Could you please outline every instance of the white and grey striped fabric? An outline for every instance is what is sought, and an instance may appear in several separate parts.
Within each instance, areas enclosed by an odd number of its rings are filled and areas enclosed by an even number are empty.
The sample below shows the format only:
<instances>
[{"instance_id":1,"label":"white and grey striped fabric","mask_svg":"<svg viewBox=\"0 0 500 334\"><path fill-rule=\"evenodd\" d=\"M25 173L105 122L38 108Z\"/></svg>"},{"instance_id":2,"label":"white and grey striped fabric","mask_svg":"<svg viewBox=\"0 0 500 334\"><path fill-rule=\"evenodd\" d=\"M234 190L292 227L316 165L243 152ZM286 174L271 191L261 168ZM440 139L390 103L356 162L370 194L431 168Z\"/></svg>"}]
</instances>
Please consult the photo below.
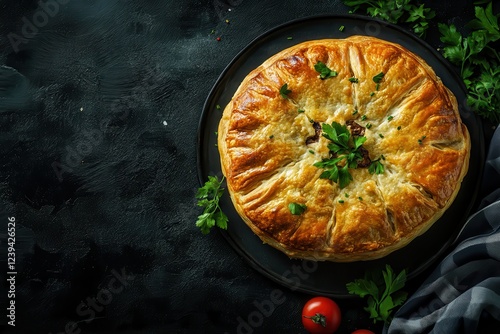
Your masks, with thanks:
<instances>
[{"instance_id":1,"label":"white and grey striped fabric","mask_svg":"<svg viewBox=\"0 0 500 334\"><path fill-rule=\"evenodd\" d=\"M452 334L459 333L500 333L500 128L497 128L493 136L485 165L483 185L490 189L496 183L496 189L483 199L478 211L470 217L455 243L456 247L437 267L427 279L398 311L388 328L384 328L384 333L393 334L402 333L406 334L417 333ZM484 331L493 327L495 331Z\"/></svg>"}]
</instances>

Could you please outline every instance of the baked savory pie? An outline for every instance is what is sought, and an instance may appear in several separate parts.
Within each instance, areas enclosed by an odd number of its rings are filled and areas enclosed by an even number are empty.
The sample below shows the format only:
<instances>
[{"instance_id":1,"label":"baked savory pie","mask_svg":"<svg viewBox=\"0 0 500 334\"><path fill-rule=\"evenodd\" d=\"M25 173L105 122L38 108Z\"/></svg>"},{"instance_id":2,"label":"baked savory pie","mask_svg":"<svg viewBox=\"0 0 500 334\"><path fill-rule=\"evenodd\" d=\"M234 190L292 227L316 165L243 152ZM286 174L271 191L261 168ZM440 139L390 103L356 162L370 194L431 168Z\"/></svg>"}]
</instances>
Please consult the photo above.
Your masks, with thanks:
<instances>
[{"instance_id":1,"label":"baked savory pie","mask_svg":"<svg viewBox=\"0 0 500 334\"><path fill-rule=\"evenodd\" d=\"M344 39L331 39L308 41L286 49L268 59L245 78L226 107L219 125L218 144L223 172L233 204L245 223L266 243L282 251L290 257L341 262L376 259L403 247L430 228L451 204L468 169L470 142L467 129L461 121L456 99L424 60L399 45L371 37L354 36Z\"/></svg>"}]
</instances>

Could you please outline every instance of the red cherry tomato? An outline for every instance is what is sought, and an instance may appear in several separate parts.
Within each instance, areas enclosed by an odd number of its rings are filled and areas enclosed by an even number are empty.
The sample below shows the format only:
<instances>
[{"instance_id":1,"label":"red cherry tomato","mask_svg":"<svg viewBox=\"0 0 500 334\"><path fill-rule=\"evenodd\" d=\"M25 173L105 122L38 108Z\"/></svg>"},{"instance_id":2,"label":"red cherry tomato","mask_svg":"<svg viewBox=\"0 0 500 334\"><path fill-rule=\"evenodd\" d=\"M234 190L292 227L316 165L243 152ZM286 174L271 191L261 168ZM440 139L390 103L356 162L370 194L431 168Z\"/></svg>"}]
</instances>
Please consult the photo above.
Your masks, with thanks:
<instances>
[{"instance_id":1,"label":"red cherry tomato","mask_svg":"<svg viewBox=\"0 0 500 334\"><path fill-rule=\"evenodd\" d=\"M375 334L375 333L369 330L363 329L358 329L351 333L352 334Z\"/></svg>"},{"instance_id":2,"label":"red cherry tomato","mask_svg":"<svg viewBox=\"0 0 500 334\"><path fill-rule=\"evenodd\" d=\"M311 333L334 333L339 328L341 320L341 314L340 309L334 301L325 297L315 297L307 301L302 310L302 322L306 330Z\"/></svg>"}]
</instances>

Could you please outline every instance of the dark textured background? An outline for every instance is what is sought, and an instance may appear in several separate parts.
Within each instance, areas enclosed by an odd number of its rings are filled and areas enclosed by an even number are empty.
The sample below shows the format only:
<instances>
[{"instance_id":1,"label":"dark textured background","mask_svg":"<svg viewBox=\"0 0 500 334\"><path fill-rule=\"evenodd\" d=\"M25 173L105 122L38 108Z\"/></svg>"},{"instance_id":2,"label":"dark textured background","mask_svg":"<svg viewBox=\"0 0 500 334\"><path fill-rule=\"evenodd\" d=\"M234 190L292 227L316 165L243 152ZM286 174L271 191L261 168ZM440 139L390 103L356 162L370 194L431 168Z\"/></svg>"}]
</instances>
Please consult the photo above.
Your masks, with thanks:
<instances>
[{"instance_id":1,"label":"dark textured background","mask_svg":"<svg viewBox=\"0 0 500 334\"><path fill-rule=\"evenodd\" d=\"M197 128L204 102L217 78L234 56L252 40L269 29L293 19L318 14L347 14L349 9L336 0L251 1L247 0L160 1L75 0L43 1L52 4L45 21L37 0L0 0L0 149L1 271L1 326L6 323L6 242L7 217L16 217L16 328L16 333L213 333L236 332L240 317L245 320L257 310L254 302L268 301L274 288L283 291L284 302L253 331L264 333L303 333L299 312L309 296L282 287L259 274L238 257L218 232L203 237L194 224L201 211L194 198L198 184L196 160ZM436 22L452 22L461 28L473 12L472 1L427 1L437 12L427 39L435 48L439 46ZM360 302L339 300L344 316L341 332L346 333L361 326L379 330L367 320ZM25 21L38 22L39 28L29 30ZM15 47L14 34L24 39Z\"/></svg>"}]
</instances>

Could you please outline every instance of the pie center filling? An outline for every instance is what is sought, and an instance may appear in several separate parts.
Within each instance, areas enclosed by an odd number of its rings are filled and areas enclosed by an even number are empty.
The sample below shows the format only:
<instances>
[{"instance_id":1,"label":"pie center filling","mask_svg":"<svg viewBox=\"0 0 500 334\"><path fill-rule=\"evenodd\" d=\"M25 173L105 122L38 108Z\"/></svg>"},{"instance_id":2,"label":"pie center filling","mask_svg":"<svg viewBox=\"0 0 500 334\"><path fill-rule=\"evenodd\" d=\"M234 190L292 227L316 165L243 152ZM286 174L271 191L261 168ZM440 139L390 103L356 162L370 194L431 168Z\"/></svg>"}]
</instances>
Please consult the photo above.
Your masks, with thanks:
<instances>
[{"instance_id":1,"label":"pie center filling","mask_svg":"<svg viewBox=\"0 0 500 334\"><path fill-rule=\"evenodd\" d=\"M319 131L323 131L322 135L328 140L329 157L315 163L314 166L325 170L319 177L323 179L329 179L339 184L340 188L345 188L353 179L349 170L358 168L368 168L369 174L383 174L385 169L382 162L385 158L382 154L378 159L372 160L369 152L363 145L367 139L364 135L366 129L353 120L348 120L345 125L335 122L331 124L323 123L320 128L319 123L313 121L313 126L316 132L315 136L306 139L306 145L319 140Z\"/></svg>"}]
</instances>

